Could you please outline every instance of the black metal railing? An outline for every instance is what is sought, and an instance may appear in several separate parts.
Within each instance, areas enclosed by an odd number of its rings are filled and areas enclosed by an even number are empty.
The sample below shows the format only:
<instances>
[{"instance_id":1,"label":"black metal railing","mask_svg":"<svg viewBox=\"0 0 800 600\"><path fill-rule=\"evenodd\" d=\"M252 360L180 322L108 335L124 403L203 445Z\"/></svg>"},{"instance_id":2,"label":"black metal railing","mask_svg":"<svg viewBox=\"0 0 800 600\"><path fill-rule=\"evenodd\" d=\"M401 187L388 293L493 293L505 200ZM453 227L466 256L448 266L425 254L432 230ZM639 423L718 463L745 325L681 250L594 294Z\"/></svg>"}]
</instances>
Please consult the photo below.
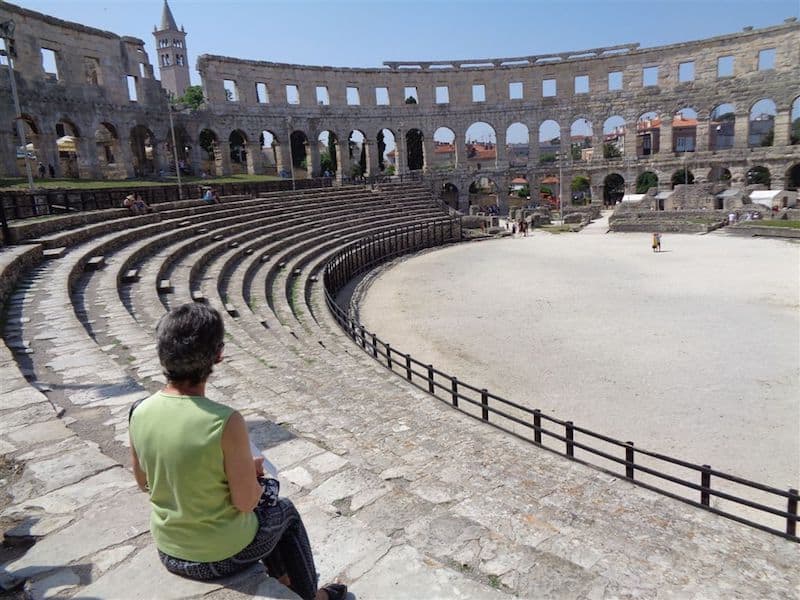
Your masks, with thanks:
<instances>
[{"instance_id":1,"label":"black metal railing","mask_svg":"<svg viewBox=\"0 0 800 600\"><path fill-rule=\"evenodd\" d=\"M352 279L394 258L423 249L459 241L460 225L459 219L444 219L429 224L402 227L355 241L334 255L323 270L326 302L334 318L355 343L391 371L457 409L536 445L566 456L571 459L600 468L637 485L769 533L797 542L798 492L795 488L784 490L752 481L714 469L709 465L692 463L636 446L630 441L623 441L607 436L490 393L487 389L472 385L416 359L409 354L380 339L352 317L337 301L338 294Z\"/></svg>"}]
</instances>

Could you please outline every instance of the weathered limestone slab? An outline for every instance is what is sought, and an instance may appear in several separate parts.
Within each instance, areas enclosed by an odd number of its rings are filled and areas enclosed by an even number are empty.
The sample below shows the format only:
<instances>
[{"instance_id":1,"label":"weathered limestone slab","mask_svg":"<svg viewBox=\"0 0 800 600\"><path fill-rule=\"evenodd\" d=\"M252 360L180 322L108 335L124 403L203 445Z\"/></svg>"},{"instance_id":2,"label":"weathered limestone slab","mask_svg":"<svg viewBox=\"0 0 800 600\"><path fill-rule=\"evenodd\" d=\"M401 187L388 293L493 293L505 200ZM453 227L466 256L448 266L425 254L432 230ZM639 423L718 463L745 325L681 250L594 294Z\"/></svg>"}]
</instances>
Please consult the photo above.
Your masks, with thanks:
<instances>
[{"instance_id":1,"label":"weathered limestone slab","mask_svg":"<svg viewBox=\"0 0 800 600\"><path fill-rule=\"evenodd\" d=\"M62 440L75 435L60 419L53 419L17 429L8 435L9 440L20 443L35 444L45 442L53 442Z\"/></svg>"}]
</instances>

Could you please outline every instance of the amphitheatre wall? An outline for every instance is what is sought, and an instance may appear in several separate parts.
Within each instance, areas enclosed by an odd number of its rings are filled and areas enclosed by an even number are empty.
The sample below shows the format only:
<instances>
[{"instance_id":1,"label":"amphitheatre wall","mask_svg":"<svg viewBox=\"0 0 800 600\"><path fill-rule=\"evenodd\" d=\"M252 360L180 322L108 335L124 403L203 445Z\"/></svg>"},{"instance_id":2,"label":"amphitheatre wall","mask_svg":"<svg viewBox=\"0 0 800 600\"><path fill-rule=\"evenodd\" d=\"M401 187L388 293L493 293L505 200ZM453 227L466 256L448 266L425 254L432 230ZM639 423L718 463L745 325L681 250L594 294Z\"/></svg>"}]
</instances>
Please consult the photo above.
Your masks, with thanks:
<instances>
[{"instance_id":1,"label":"amphitheatre wall","mask_svg":"<svg viewBox=\"0 0 800 600\"><path fill-rule=\"evenodd\" d=\"M562 167L566 182L576 175L587 176L594 202L601 201L609 174L620 175L626 192L634 192L637 177L648 170L657 176L659 189L669 189L674 172L688 167L697 182L715 181L723 175L735 185L748 184L748 171L754 167L767 168L774 186L796 186L800 171L800 147L791 136L792 111L800 109L800 23L791 18L781 25L674 45L643 49L634 44L561 54L466 61L386 62L382 68L341 68L292 65L205 55L197 59L206 101L200 110L176 113L179 158L196 171L265 173L286 172L301 147L311 176L321 174L319 134L328 131L343 143L356 131L364 134L368 175L379 174L381 166L376 140L379 131L388 130L397 141L395 168L402 175L413 165L429 173L437 188L448 182L457 188L460 209L467 208L469 184L481 176L496 182L502 204L512 177L526 177L534 197L542 180ZM7 4L0 5L0 20L15 18L18 76L22 106L39 158L65 171L56 149L57 123L73 124L79 175L113 177L151 174L173 168L166 95L153 75L142 41L66 22ZM11 102L0 103L0 168L4 174L19 173L21 160L16 161ZM753 107L763 100L773 101L772 145L752 144ZM469 126L480 121L493 128L497 141L488 158L474 157L466 138ZM520 155L508 156L507 129L527 127L529 142ZM721 145L713 140L720 126L713 109L730 105L730 141ZM642 152L642 117L657 123L657 147ZM60 74L57 81L43 71L40 47L55 50ZM455 140L443 163L433 133L444 126ZM607 123L618 117L616 144L621 156L603 157L609 138ZM539 141L540 125L554 120L556 145L548 150ZM338 177L349 173L352 159L345 143L338 144ZM575 153L575 123L590 131L581 144L590 152ZM87 83L87 59L100 60L98 83ZM420 144L421 164L409 165L410 144ZM678 135L692 136L692 152L676 146ZM126 76L134 76L138 94L135 101L129 97ZM688 108L695 116L687 134L686 121L675 115ZM720 76L720 59L732 61L732 70ZM0 77L0 97L9 96L7 80ZM290 150L292 132L306 142ZM414 87L417 103L404 102ZM565 157L558 166L552 159L556 151ZM766 66L759 64L765 54L772 58Z\"/></svg>"}]
</instances>

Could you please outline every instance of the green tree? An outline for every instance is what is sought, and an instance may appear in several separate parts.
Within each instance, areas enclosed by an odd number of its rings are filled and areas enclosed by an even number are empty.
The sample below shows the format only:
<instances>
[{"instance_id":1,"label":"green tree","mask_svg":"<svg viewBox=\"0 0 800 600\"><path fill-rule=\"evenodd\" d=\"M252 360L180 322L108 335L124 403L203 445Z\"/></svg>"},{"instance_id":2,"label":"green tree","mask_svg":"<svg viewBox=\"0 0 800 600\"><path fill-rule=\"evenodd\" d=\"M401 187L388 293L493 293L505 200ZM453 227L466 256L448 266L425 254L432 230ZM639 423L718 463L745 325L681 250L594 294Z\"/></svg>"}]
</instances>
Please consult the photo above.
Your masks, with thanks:
<instances>
[{"instance_id":1,"label":"green tree","mask_svg":"<svg viewBox=\"0 0 800 600\"><path fill-rule=\"evenodd\" d=\"M658 178L656 174L650 171L647 171L639 175L636 182L636 194L645 194L650 188L657 187L658 183Z\"/></svg>"},{"instance_id":2,"label":"green tree","mask_svg":"<svg viewBox=\"0 0 800 600\"><path fill-rule=\"evenodd\" d=\"M556 160L556 154L554 153L545 153L540 156L540 163L554 163Z\"/></svg>"},{"instance_id":3,"label":"green tree","mask_svg":"<svg viewBox=\"0 0 800 600\"><path fill-rule=\"evenodd\" d=\"M622 154L618 147L614 144L606 143L603 147L603 158L608 159L621 158Z\"/></svg>"},{"instance_id":4,"label":"green tree","mask_svg":"<svg viewBox=\"0 0 800 600\"><path fill-rule=\"evenodd\" d=\"M530 194L530 192L529 187L523 187L517 191L517 196L521 198L526 199Z\"/></svg>"},{"instance_id":5,"label":"green tree","mask_svg":"<svg viewBox=\"0 0 800 600\"><path fill-rule=\"evenodd\" d=\"M328 154L330 161L330 171L335 174L338 170L338 160L336 147L337 143L335 136L331 133L329 133L328 142Z\"/></svg>"},{"instance_id":6,"label":"green tree","mask_svg":"<svg viewBox=\"0 0 800 600\"><path fill-rule=\"evenodd\" d=\"M582 149L580 145L578 144L572 144L571 147L571 155L572 159L577 161L581 160L582 153Z\"/></svg>"},{"instance_id":7,"label":"green tree","mask_svg":"<svg viewBox=\"0 0 800 600\"><path fill-rule=\"evenodd\" d=\"M590 187L590 182L587 176L581 175L577 175L572 179L571 184L571 192L579 192L588 190Z\"/></svg>"},{"instance_id":8,"label":"green tree","mask_svg":"<svg viewBox=\"0 0 800 600\"><path fill-rule=\"evenodd\" d=\"M384 154L386 146L384 138L383 128L378 132L377 139L378 165L379 170L382 171L385 169L385 165Z\"/></svg>"},{"instance_id":9,"label":"green tree","mask_svg":"<svg viewBox=\"0 0 800 600\"><path fill-rule=\"evenodd\" d=\"M320 168L323 174L327 171L333 172L335 171L333 162L329 151L327 150L320 153Z\"/></svg>"},{"instance_id":10,"label":"green tree","mask_svg":"<svg viewBox=\"0 0 800 600\"><path fill-rule=\"evenodd\" d=\"M761 141L760 146L765 147L772 146L774 141L774 126L765 134Z\"/></svg>"},{"instance_id":11,"label":"green tree","mask_svg":"<svg viewBox=\"0 0 800 600\"><path fill-rule=\"evenodd\" d=\"M189 86L185 91L183 95L177 99L177 103L183 104L189 107L193 110L197 110L204 102L204 96L202 86L198 85L193 86Z\"/></svg>"}]
</instances>

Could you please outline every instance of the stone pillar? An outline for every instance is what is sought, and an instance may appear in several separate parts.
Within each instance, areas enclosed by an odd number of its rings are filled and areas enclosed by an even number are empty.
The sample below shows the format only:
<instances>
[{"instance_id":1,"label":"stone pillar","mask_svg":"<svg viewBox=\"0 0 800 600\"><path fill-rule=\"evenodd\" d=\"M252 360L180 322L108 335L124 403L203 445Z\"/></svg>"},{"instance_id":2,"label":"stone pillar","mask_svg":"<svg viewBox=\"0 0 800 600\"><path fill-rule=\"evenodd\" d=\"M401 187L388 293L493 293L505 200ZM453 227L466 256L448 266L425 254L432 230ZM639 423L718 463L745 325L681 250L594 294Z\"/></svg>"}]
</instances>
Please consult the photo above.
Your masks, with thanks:
<instances>
[{"instance_id":1,"label":"stone pillar","mask_svg":"<svg viewBox=\"0 0 800 600\"><path fill-rule=\"evenodd\" d=\"M216 165L216 176L227 176L231 175L231 169L229 152L227 143L221 143L216 140L213 143L214 156Z\"/></svg>"},{"instance_id":2,"label":"stone pillar","mask_svg":"<svg viewBox=\"0 0 800 600\"><path fill-rule=\"evenodd\" d=\"M170 172L170 161L175 159L172 152L169 148L166 142L162 143L154 143L155 160L154 162L155 174L159 176L162 171L168 175Z\"/></svg>"},{"instance_id":3,"label":"stone pillar","mask_svg":"<svg viewBox=\"0 0 800 600\"><path fill-rule=\"evenodd\" d=\"M593 205L598 203L598 205L603 203L603 184L590 184L591 202Z\"/></svg>"},{"instance_id":4,"label":"stone pillar","mask_svg":"<svg viewBox=\"0 0 800 600\"><path fill-rule=\"evenodd\" d=\"M506 140L506 131L496 131L496 162L495 166L499 169L507 169L509 166L507 155ZM507 209L507 200L505 203Z\"/></svg>"},{"instance_id":5,"label":"stone pillar","mask_svg":"<svg viewBox=\"0 0 800 600\"><path fill-rule=\"evenodd\" d=\"M709 150L709 122L707 118L702 120L698 117L698 124L696 128L696 138L695 142L696 148L696 152L704 152Z\"/></svg>"},{"instance_id":6,"label":"stone pillar","mask_svg":"<svg viewBox=\"0 0 800 600\"><path fill-rule=\"evenodd\" d=\"M200 175L202 168L202 153L203 151L198 142L189 147L191 148L186 159L193 175Z\"/></svg>"},{"instance_id":7,"label":"stone pillar","mask_svg":"<svg viewBox=\"0 0 800 600\"><path fill-rule=\"evenodd\" d=\"M595 163L604 160L603 153L603 148L604 140L602 123L601 125L595 126L593 124L592 137L592 159L588 162Z\"/></svg>"},{"instance_id":8,"label":"stone pillar","mask_svg":"<svg viewBox=\"0 0 800 600\"><path fill-rule=\"evenodd\" d=\"M637 131L636 126L636 122L630 123L626 121L625 125L624 146L624 150L623 154L625 159L635 159L637 155L636 152ZM626 190L627 188L627 181L626 183Z\"/></svg>"},{"instance_id":9,"label":"stone pillar","mask_svg":"<svg viewBox=\"0 0 800 600\"><path fill-rule=\"evenodd\" d=\"M531 166L538 166L540 159L539 129L536 125L529 125L529 147L528 164ZM538 195L536 199L538 200Z\"/></svg>"},{"instance_id":10,"label":"stone pillar","mask_svg":"<svg viewBox=\"0 0 800 600\"><path fill-rule=\"evenodd\" d=\"M367 171L366 176L377 176L379 173L379 161L377 145L376 141L365 139L363 143L366 145L366 155Z\"/></svg>"},{"instance_id":11,"label":"stone pillar","mask_svg":"<svg viewBox=\"0 0 800 600\"><path fill-rule=\"evenodd\" d=\"M779 147L791 144L790 143L791 118L790 109L785 110L778 110L774 120L774 129L773 146Z\"/></svg>"},{"instance_id":12,"label":"stone pillar","mask_svg":"<svg viewBox=\"0 0 800 600\"><path fill-rule=\"evenodd\" d=\"M115 158L120 171L124 171L124 175L126 178L130 178L134 177L134 161L130 138L126 135L120 134L118 141L117 154L115 154ZM199 174L199 169L197 173Z\"/></svg>"},{"instance_id":13,"label":"stone pillar","mask_svg":"<svg viewBox=\"0 0 800 600\"><path fill-rule=\"evenodd\" d=\"M274 143L276 159L276 167L279 177L281 172L290 173L292 168L291 166L290 147L288 142L281 144L282 143L272 142Z\"/></svg>"},{"instance_id":14,"label":"stone pillar","mask_svg":"<svg viewBox=\"0 0 800 600\"><path fill-rule=\"evenodd\" d=\"M434 150L434 143L432 134L430 135L423 135L422 145L423 147L423 170L427 172L431 171L435 165Z\"/></svg>"},{"instance_id":15,"label":"stone pillar","mask_svg":"<svg viewBox=\"0 0 800 600\"><path fill-rule=\"evenodd\" d=\"M672 153L673 151L673 142L672 115L662 115L661 119L660 136L660 144L659 153L663 154Z\"/></svg>"},{"instance_id":16,"label":"stone pillar","mask_svg":"<svg viewBox=\"0 0 800 600\"><path fill-rule=\"evenodd\" d=\"M309 177L313 178L321 175L321 160L318 140L306 142L306 150L307 162Z\"/></svg>"},{"instance_id":17,"label":"stone pillar","mask_svg":"<svg viewBox=\"0 0 800 600\"><path fill-rule=\"evenodd\" d=\"M349 178L351 173L351 160L349 154L349 137L336 134L337 169L336 178L337 182L341 183L343 178Z\"/></svg>"},{"instance_id":18,"label":"stone pillar","mask_svg":"<svg viewBox=\"0 0 800 600\"><path fill-rule=\"evenodd\" d=\"M466 159L466 145L465 130L454 130L454 145L455 155L454 160L455 168L464 168L467 166Z\"/></svg>"},{"instance_id":19,"label":"stone pillar","mask_svg":"<svg viewBox=\"0 0 800 600\"><path fill-rule=\"evenodd\" d=\"M571 160L571 127L569 126L560 125L560 147L559 151L561 154L561 160Z\"/></svg>"},{"instance_id":20,"label":"stone pillar","mask_svg":"<svg viewBox=\"0 0 800 600\"><path fill-rule=\"evenodd\" d=\"M100 178L100 173L99 162L97 152L97 146L94 138L81 137L77 139L77 155L79 177L82 179L96 179Z\"/></svg>"},{"instance_id":21,"label":"stone pillar","mask_svg":"<svg viewBox=\"0 0 800 600\"><path fill-rule=\"evenodd\" d=\"M399 175L408 175L407 161L406 138L405 140L406 130L398 129L396 136L396 173Z\"/></svg>"},{"instance_id":22,"label":"stone pillar","mask_svg":"<svg viewBox=\"0 0 800 600\"><path fill-rule=\"evenodd\" d=\"M246 155L247 165L247 173L251 175L260 174L264 173L264 158L261 151L261 147L259 142L248 141L245 145L247 156Z\"/></svg>"},{"instance_id":23,"label":"stone pillar","mask_svg":"<svg viewBox=\"0 0 800 600\"><path fill-rule=\"evenodd\" d=\"M52 164L53 165L56 177L63 177L60 166L55 134L51 133L40 133L38 137L38 145L35 146L37 151L37 158L47 167ZM37 165L32 163L32 167L35 171ZM24 176L24 169L21 174ZM48 170L48 178L49 176L49 168Z\"/></svg>"},{"instance_id":24,"label":"stone pillar","mask_svg":"<svg viewBox=\"0 0 800 600\"><path fill-rule=\"evenodd\" d=\"M735 113L734 134L734 143L733 147L737 149L748 148L749 118L749 113Z\"/></svg>"}]
</instances>

